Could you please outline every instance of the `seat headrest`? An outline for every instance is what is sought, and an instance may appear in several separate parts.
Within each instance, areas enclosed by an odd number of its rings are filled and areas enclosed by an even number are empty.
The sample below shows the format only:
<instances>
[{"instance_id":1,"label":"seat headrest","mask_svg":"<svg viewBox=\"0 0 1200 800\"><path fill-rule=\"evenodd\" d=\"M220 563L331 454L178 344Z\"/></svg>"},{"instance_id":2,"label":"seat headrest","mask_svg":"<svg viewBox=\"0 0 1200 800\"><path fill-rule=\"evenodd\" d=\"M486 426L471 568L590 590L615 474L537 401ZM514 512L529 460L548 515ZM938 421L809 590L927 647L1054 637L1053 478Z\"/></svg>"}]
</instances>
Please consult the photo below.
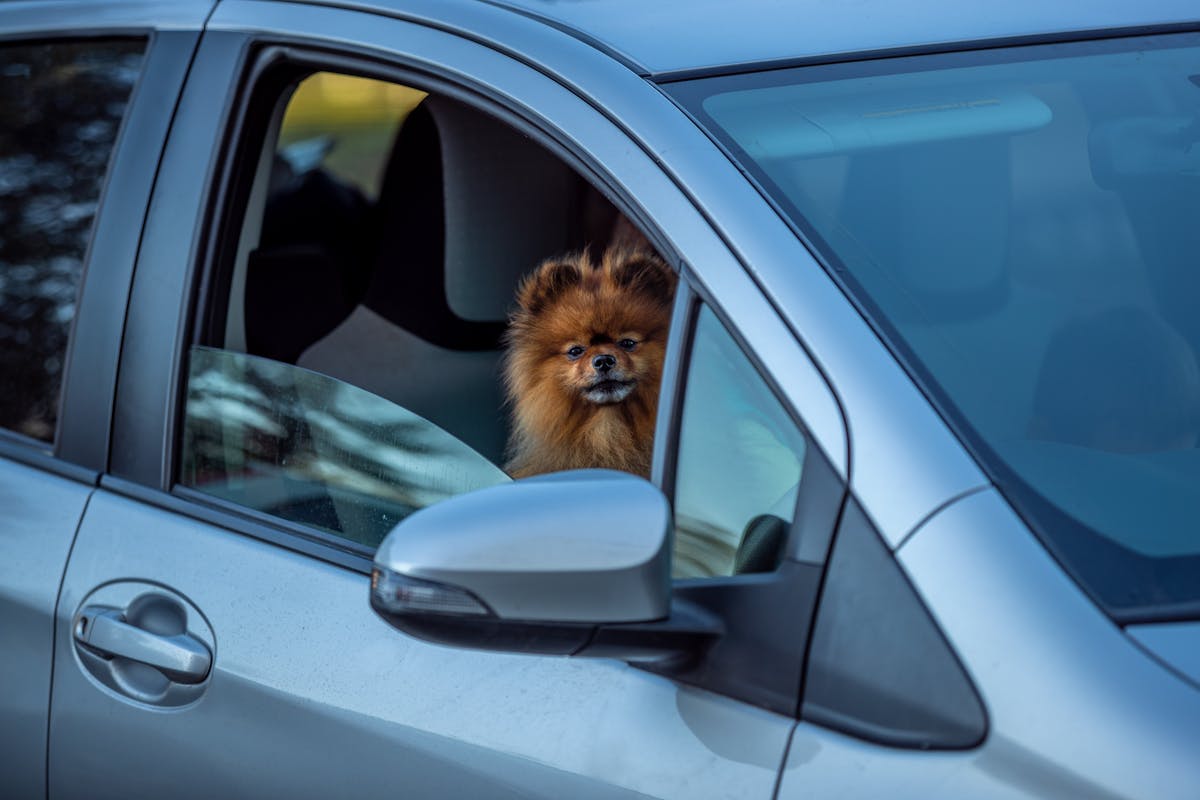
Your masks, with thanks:
<instances>
[{"instance_id":1,"label":"seat headrest","mask_svg":"<svg viewBox=\"0 0 1200 800\"><path fill-rule=\"evenodd\" d=\"M381 234L373 278L363 302L378 313L433 343L456 349L495 349L519 277L547 257L585 245L580 229L583 182L572 170L534 141L496 119L452 99L429 96L405 119L386 172L378 204Z\"/></svg>"}]
</instances>

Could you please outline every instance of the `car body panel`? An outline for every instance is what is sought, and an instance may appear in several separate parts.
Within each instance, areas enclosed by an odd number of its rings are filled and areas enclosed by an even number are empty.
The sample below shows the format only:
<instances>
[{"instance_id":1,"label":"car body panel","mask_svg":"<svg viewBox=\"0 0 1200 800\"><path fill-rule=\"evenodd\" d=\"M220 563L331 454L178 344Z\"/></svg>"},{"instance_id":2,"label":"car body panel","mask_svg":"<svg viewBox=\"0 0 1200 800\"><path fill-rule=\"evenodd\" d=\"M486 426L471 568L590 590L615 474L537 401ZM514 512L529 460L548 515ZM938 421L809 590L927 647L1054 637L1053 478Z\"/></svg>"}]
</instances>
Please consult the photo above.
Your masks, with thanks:
<instances>
[{"instance_id":1,"label":"car body panel","mask_svg":"<svg viewBox=\"0 0 1200 800\"><path fill-rule=\"evenodd\" d=\"M0 10L0 31L7 35L42 35L50 33L95 35L98 31L131 32L142 30L199 30L218 0L118 0L114 2L97 3L92 0L10 0Z\"/></svg>"},{"instance_id":2,"label":"car body panel","mask_svg":"<svg viewBox=\"0 0 1200 800\"><path fill-rule=\"evenodd\" d=\"M477 653L427 644L395 633L366 606L367 576L103 491L89 505L60 599L50 762L51 797L291 797L378 796L406 790L419 796L692 797L703 790L727 797L769 797L793 721L729 699L691 689L620 663ZM99 684L83 670L71 638L71 620L90 594L120 576L150 580L189 600L213 628L215 661L207 689L194 703L174 709L150 708Z\"/></svg>"},{"instance_id":3,"label":"car body panel","mask_svg":"<svg viewBox=\"0 0 1200 800\"><path fill-rule=\"evenodd\" d=\"M88 2L17 2L0 5L0 43L84 36L151 36L164 25L173 31L159 34L142 61L148 71L133 94L106 178L107 203L102 199L92 227L79 306L88 310L77 315L66 370L53 458L44 444L0 434L0 506L4 511L0 529L0 636L6 644L0 663L0 716L7 722L0 730L4 756L0 760L6 797L46 796L46 759L56 603L59 588L77 530L99 474L107 465L107 435L124 309L145 210L170 117L199 30L213 3L140 2L105 5Z\"/></svg>"},{"instance_id":4,"label":"car body panel","mask_svg":"<svg viewBox=\"0 0 1200 800\"><path fill-rule=\"evenodd\" d=\"M1092 3L1081 0L1048 4L1025 0L968 13L952 0L921 3L919 8L876 0L856 3L852 14L837 2L787 2L772 0L733 4L716 0L697 2L658 2L649 6L636 0L609 0L605 2L556 2L545 0L490 0L569 31L609 51L652 74L714 69L765 61L840 58L877 51L930 47L1003 39L1052 36L1087 31L1169 25L1195 21L1195 6L1185 0L1171 0L1135 6L1117 2ZM360 0L354 3L403 14L411 4L405 0ZM686 19L686 36L663 36Z\"/></svg>"},{"instance_id":5,"label":"car body panel","mask_svg":"<svg viewBox=\"0 0 1200 800\"><path fill-rule=\"evenodd\" d=\"M714 797L886 796L890 797L1193 796L1199 784L1200 700L1195 623L1118 627L1070 580L997 491L863 316L790 227L710 138L652 82L736 64L844 60L888 53L1196 25L1193 2L1020 4L971 11L937 0L915 10L872 0L857 4L720 3L652 4L494 0L197 0L193 2L21 0L0 5L0 37L157 32L117 155L81 300L66 394L57 458L0 437L0 638L21 644L0 661L4 794L59 797L245 796ZM439 81L529 129L619 200L684 274L688 289L713 306L804 425L894 553L964 666L987 710L989 729L983 744L963 751L923 752L884 746L683 684L612 659L547 658L446 648L398 634L368 607L369 559L346 542L208 501L174 485L180 396L226 165L254 48L262 43L323 50L396 75ZM74 636L80 613L94 598L125 597L131 587L180 599L214 662L192 699L166 708L93 678ZM673 442L667 433L656 439L652 482L669 484ZM685 324L675 320L669 359L683 361ZM686 369L669 366L664 392L675 392ZM688 35L662 35L683 17ZM676 413L663 404L660 428Z\"/></svg>"},{"instance_id":6,"label":"car body panel","mask_svg":"<svg viewBox=\"0 0 1200 800\"><path fill-rule=\"evenodd\" d=\"M1105 616L1061 569L997 492L991 489L963 499L936 514L901 547L897 556L968 668L989 712L989 737L972 762L974 768L1033 796L1113 796L1190 797L1200 783L1200 767L1192 756L1200 739L1200 692L1141 649L1132 646L1123 631ZM973 795L974 781L966 780L953 794Z\"/></svg>"},{"instance_id":7,"label":"car body panel","mask_svg":"<svg viewBox=\"0 0 1200 800\"><path fill-rule=\"evenodd\" d=\"M1192 622L1171 622L1166 623L1131 625L1126 628L1127 634L1154 655L1166 663L1200 688L1200 623Z\"/></svg>"},{"instance_id":8,"label":"car body panel","mask_svg":"<svg viewBox=\"0 0 1200 800\"><path fill-rule=\"evenodd\" d=\"M47 474L34 468L0 459L0 506L5 510L0 519L0 641L4 642L0 666L0 716L6 723L0 727L0 774L4 775L4 795L16 797L45 796L46 739L53 646L53 624L58 588L77 528L92 489L89 485Z\"/></svg>"},{"instance_id":9,"label":"car body panel","mask_svg":"<svg viewBox=\"0 0 1200 800\"><path fill-rule=\"evenodd\" d=\"M1060 797L1192 797L1200 779L1193 753L1200 738L1200 693L1130 643L1061 570L995 490L985 490L955 502L932 517L896 553L967 668L989 712L989 731L981 746L964 752L916 752L877 745L801 722L793 737L778 796L786 800L806 796L969 797L973 798Z\"/></svg>"},{"instance_id":10,"label":"car body panel","mask_svg":"<svg viewBox=\"0 0 1200 800\"><path fill-rule=\"evenodd\" d=\"M220 6L200 46L164 158L136 270L120 378L111 470L85 520L60 604L59 646L71 655L70 621L97 588L121 579L153 582L197 608L213 631L214 672L198 701L175 709L148 708L92 680L75 654L58 660L51 748L53 796L126 796L192 787L197 794L330 796L352 785L356 794L382 794L406 778L422 796L492 796L507 790L522 796L691 796L707 792L734 797L769 797L795 720L609 660L575 661L476 653L433 646L393 632L368 607L366 564L335 541L245 524L245 517L195 505L187 492L166 493L174 481L171 452L181 353L192 332L183 324L207 239L206 217L244 61L256 30L272 30L271 40L374 56L396 47L400 63L459 78L484 96L519 108L570 143L574 156L638 199L670 251L722 287L719 308L744 324L743 339L813 426L813 436L845 469L846 433L836 400L805 353L701 214L645 153L584 100L537 71L474 42L410 23L325 8L233 1ZM74 754L99 738L120 743L78 758ZM314 753L327 750L338 742L327 763L313 770ZM247 783L245 765L256 764L255 783ZM200 750L180 751L178 741L196 742Z\"/></svg>"}]
</instances>

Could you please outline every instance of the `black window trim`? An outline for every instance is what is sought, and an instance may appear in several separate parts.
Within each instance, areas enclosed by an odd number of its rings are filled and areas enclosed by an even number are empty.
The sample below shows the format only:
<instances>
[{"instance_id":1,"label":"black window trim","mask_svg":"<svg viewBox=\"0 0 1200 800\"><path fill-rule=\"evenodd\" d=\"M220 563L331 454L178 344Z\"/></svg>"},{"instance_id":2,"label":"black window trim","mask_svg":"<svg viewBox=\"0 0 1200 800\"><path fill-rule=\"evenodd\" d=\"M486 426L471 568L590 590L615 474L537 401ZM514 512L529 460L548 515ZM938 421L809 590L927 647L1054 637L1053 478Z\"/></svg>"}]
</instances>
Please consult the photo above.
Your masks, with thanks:
<instances>
[{"instance_id":1,"label":"black window trim","mask_svg":"<svg viewBox=\"0 0 1200 800\"><path fill-rule=\"evenodd\" d=\"M679 435L696 330L701 306L706 306L733 341L804 438L806 446L796 506L780 566L775 572L673 580L673 596L719 616L726 624L726 633L697 665L671 673L671 678L730 696L799 719L808 657L834 537L850 496L847 485L809 431L795 408L726 312L686 265L677 290L668 359L660 402L669 406L659 414L660 437L656 454L661 471L660 488L674 507ZM785 674L772 675L759 668L764 661L773 659L788 666ZM771 624L790 619L792 629ZM810 354L796 341L795 345L807 360ZM773 613L782 607L789 610L783 616Z\"/></svg>"}]
</instances>

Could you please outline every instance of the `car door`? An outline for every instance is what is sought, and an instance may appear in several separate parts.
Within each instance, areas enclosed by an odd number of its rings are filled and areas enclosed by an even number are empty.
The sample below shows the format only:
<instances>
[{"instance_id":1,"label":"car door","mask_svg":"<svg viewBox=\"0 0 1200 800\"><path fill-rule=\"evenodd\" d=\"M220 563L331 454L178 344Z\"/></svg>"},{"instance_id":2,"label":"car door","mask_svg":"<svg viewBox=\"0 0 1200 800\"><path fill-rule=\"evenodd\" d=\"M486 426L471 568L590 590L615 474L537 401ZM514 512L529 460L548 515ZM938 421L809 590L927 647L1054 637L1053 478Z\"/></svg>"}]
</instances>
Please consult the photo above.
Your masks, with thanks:
<instances>
[{"instance_id":1,"label":"car door","mask_svg":"<svg viewBox=\"0 0 1200 800\"><path fill-rule=\"evenodd\" d=\"M59 595L49 755L51 797L208 796L545 796L771 797L798 711L801 667L829 541L844 493L846 438L836 402L813 363L721 239L644 146L562 81L464 36L383 16L305 4L226 2L218 7L200 44L175 119L141 242L123 346L109 465L83 517ZM474 310L472 292L455 299L450 277L431 283L439 302L415 302L398 311L421 335L393 331L366 287L342 280L352 266L360 192L382 214L384 189L322 193L322 213L283 225L283 240L272 239L278 186L327 187L330 176L305 169L305 153L328 149L323 137L286 142L308 79L340 79L338 97L378 88L393 104L422 94L446 155L482 124L492 135L456 150L466 159L494 151L492 161L464 172L489 176L499 197L511 188L502 166L524 163L541 190L580 178L637 223L682 274L672 324L655 449L654 481L674 498L690 569L679 573L676 593L722 617L728 633L703 661L667 673L616 661L476 652L433 645L396 633L368 607L370 558L379 536L407 511L472 486L504 481L490 457L450 453L445 464L475 466L417 493L394 493L400 479L430 473L427 442L454 440L478 455L490 447L467 409L491 351L497 320ZM545 51L567 49L589 72L641 94L698 149L712 146L656 92L618 63L538 24L484 6L463 24L513 26L518 37L551 36ZM429 367L417 387L444 391L438 404L404 381L390 382L377 353L393 343ZM418 238L431 203L417 200L379 226L375 257L398 227ZM753 570L735 567L744 533L756 520L766 523L770 544ZM447 219L477 220L469 198L449 201L461 171L447 170L437 184ZM469 226L489 246L504 239L519 253L524 239ZM336 320L316 323L344 292L354 301ZM282 351L251 333L295 333ZM460 249L467 232L448 230L442 246ZM409 188L427 160L416 159L402 173ZM286 281L260 284L282 262ZM387 252L390 265L415 245ZM339 219L334 236L313 233Z\"/></svg>"},{"instance_id":2,"label":"car door","mask_svg":"<svg viewBox=\"0 0 1200 800\"><path fill-rule=\"evenodd\" d=\"M104 461L124 307L137 242L172 105L206 9L199 3L169 11L173 22L186 29L159 34L154 28L155 3L110 10L91 3L22 4L0 7L0 115L5 121L0 140L0 383L5 387L0 402L0 638L0 769L5 797L44 796L55 609L59 586L76 531Z\"/></svg>"}]
</instances>

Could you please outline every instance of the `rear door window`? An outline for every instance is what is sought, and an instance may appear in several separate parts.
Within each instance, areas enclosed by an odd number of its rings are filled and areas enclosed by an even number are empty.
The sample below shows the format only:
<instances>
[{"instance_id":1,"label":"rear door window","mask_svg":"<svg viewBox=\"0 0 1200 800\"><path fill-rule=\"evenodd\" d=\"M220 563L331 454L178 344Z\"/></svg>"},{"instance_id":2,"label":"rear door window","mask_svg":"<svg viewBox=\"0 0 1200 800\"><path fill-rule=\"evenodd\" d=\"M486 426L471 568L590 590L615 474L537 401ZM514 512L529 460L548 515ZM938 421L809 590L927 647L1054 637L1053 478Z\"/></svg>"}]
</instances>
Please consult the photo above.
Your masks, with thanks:
<instances>
[{"instance_id":1,"label":"rear door window","mask_svg":"<svg viewBox=\"0 0 1200 800\"><path fill-rule=\"evenodd\" d=\"M0 428L43 442L54 441L65 358L81 277L110 157L142 62L145 42L134 40L8 44L0 47L0 387Z\"/></svg>"}]
</instances>

